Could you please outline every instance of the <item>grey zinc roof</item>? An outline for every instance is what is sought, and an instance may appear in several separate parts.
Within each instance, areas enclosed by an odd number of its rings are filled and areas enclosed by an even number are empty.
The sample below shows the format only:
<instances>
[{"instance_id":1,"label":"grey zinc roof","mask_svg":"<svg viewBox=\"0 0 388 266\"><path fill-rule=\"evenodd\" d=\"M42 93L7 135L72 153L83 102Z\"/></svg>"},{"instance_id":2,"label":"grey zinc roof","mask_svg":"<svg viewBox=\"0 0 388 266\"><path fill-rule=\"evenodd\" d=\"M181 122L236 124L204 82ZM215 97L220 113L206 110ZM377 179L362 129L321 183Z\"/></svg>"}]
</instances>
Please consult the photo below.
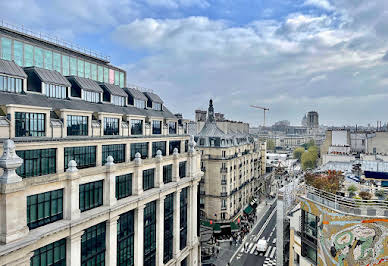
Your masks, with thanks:
<instances>
[{"instance_id":1,"label":"grey zinc roof","mask_svg":"<svg viewBox=\"0 0 388 266\"><path fill-rule=\"evenodd\" d=\"M140 91L134 88L124 88L124 90L134 98L140 100L142 100L147 101L147 97Z\"/></svg>"},{"instance_id":2,"label":"grey zinc roof","mask_svg":"<svg viewBox=\"0 0 388 266\"><path fill-rule=\"evenodd\" d=\"M30 70L36 73L41 81L45 83L49 83L58 85L62 85L67 87L71 86L70 82L60 73L57 71L53 70L49 70L37 67L29 67L25 68L26 71L30 71Z\"/></svg>"},{"instance_id":3,"label":"grey zinc roof","mask_svg":"<svg viewBox=\"0 0 388 266\"><path fill-rule=\"evenodd\" d=\"M213 137L226 137L227 135L217 126L215 122L209 122L207 121L198 135L200 136Z\"/></svg>"},{"instance_id":4,"label":"grey zinc roof","mask_svg":"<svg viewBox=\"0 0 388 266\"><path fill-rule=\"evenodd\" d=\"M123 89L122 89L117 85L105 83L103 83L99 84L103 86L112 94L110 95L122 96L126 97L128 96L124 91Z\"/></svg>"},{"instance_id":5,"label":"grey zinc roof","mask_svg":"<svg viewBox=\"0 0 388 266\"><path fill-rule=\"evenodd\" d=\"M22 68L12 61L4 60L0 59L0 74L2 74L19 77L23 78L27 78L27 76L25 72L24 72Z\"/></svg>"},{"instance_id":6,"label":"grey zinc roof","mask_svg":"<svg viewBox=\"0 0 388 266\"><path fill-rule=\"evenodd\" d=\"M177 118L166 108L162 111L156 111L144 109L140 109L135 107L130 106L122 107L107 103L102 104L100 103L92 103L81 100L75 99L58 99L46 97L45 95L32 93L22 94L16 94L10 93L0 92L0 105L13 104L27 105L31 106L48 107L52 108L53 110L60 109L67 109L89 111L96 112L117 113L115 114L131 115L150 116L162 118L173 119Z\"/></svg>"},{"instance_id":7,"label":"grey zinc roof","mask_svg":"<svg viewBox=\"0 0 388 266\"><path fill-rule=\"evenodd\" d=\"M144 92L145 95L148 96L151 101L154 102L163 104L163 102L159 96L154 93L150 92Z\"/></svg>"},{"instance_id":8,"label":"grey zinc roof","mask_svg":"<svg viewBox=\"0 0 388 266\"><path fill-rule=\"evenodd\" d=\"M77 83L80 88L84 90L96 92L103 92L102 88L100 87L96 81L86 78L79 77L75 76L68 76L70 77L66 77L70 80L72 80Z\"/></svg>"}]
</instances>

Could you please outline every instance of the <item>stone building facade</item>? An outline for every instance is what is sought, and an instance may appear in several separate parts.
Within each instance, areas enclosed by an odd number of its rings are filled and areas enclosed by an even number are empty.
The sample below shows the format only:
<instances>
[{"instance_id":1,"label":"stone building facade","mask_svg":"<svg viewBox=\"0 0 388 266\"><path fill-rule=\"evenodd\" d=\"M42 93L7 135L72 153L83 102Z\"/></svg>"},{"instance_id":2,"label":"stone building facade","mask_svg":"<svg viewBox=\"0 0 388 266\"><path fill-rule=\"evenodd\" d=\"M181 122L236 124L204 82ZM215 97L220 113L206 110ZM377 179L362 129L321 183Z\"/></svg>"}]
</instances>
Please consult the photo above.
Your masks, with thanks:
<instances>
[{"instance_id":1,"label":"stone building facade","mask_svg":"<svg viewBox=\"0 0 388 266\"><path fill-rule=\"evenodd\" d=\"M2 55L0 61L0 141L3 145L0 161L0 205L0 265L137 265L200 265L197 219L198 184L202 175L200 168L200 153L196 152L194 138L189 137L176 117L164 105L162 100L154 93L124 87L125 72L112 66L102 59L7 29L0 28L0 40ZM75 72L68 60L77 62Z\"/></svg>"},{"instance_id":2,"label":"stone building facade","mask_svg":"<svg viewBox=\"0 0 388 266\"><path fill-rule=\"evenodd\" d=\"M217 221L217 223L228 223L236 221L241 214L243 210L254 198L264 194L264 181L263 176L265 172L265 143L260 143L245 132L231 130L232 126L225 126L224 130L220 129L214 115L214 111L212 100L210 100L207 119L201 130L197 135L195 139L199 147L201 154L201 168L204 173L200 186L200 204L201 214L203 218Z\"/></svg>"}]
</instances>

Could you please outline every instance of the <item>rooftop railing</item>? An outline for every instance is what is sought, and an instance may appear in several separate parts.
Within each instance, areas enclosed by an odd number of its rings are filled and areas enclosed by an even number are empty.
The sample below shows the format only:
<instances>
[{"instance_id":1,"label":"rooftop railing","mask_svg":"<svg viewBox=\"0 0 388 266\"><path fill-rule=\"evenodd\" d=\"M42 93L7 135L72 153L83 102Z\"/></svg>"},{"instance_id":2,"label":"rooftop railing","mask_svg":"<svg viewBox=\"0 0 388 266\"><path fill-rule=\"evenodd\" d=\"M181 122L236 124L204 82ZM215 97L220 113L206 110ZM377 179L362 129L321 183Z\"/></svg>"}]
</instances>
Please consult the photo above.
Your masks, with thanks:
<instances>
[{"instance_id":1,"label":"rooftop railing","mask_svg":"<svg viewBox=\"0 0 388 266\"><path fill-rule=\"evenodd\" d=\"M79 46L79 45L59 39L58 37L45 33L39 32L35 32L27 28L23 25L19 25L10 23L2 20L0 22L0 27L7 29L26 35L46 41L56 45L60 46L79 52L99 59L110 63L110 57L102 54L102 53L85 48Z\"/></svg>"},{"instance_id":2,"label":"rooftop railing","mask_svg":"<svg viewBox=\"0 0 388 266\"><path fill-rule=\"evenodd\" d=\"M368 200L349 198L337 195L332 193L317 189L313 187L306 185L301 185L300 189L299 194L303 194L309 199L319 203L335 210L345 213L352 214L352 215L369 216L375 217L376 216L388 216L388 202L383 200L374 199Z\"/></svg>"}]
</instances>

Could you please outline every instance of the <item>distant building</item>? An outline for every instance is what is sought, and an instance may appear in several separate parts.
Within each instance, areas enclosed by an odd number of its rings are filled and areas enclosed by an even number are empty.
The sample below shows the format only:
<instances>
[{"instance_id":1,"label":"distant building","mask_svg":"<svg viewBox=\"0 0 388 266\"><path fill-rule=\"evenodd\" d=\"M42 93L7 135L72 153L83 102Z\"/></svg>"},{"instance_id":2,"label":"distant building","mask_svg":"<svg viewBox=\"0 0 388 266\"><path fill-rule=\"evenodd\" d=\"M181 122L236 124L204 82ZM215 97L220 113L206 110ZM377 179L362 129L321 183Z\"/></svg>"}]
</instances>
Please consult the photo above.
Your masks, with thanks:
<instances>
[{"instance_id":1,"label":"distant building","mask_svg":"<svg viewBox=\"0 0 388 266\"><path fill-rule=\"evenodd\" d=\"M319 126L319 117L318 112L314 111L311 111L307 113L307 125L305 125L309 128L318 128Z\"/></svg>"}]
</instances>

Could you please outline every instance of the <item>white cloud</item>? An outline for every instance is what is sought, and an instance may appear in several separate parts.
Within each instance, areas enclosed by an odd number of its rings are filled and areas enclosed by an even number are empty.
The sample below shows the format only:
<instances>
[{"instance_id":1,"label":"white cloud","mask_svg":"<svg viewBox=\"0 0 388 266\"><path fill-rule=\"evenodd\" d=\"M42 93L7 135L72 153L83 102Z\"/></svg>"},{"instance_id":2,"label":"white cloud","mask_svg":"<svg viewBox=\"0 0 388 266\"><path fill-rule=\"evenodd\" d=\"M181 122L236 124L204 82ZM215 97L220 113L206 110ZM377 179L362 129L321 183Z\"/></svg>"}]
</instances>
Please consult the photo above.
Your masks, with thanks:
<instances>
[{"instance_id":1,"label":"white cloud","mask_svg":"<svg viewBox=\"0 0 388 266\"><path fill-rule=\"evenodd\" d=\"M304 5L309 6L313 6L327 10L332 11L330 10L334 10L334 8L330 3L329 1L325 0L306 0L304 3Z\"/></svg>"},{"instance_id":2,"label":"white cloud","mask_svg":"<svg viewBox=\"0 0 388 266\"><path fill-rule=\"evenodd\" d=\"M202 8L206 8L210 6L209 2L205 0L145 0L149 5L154 6L158 6L168 8L176 9L180 7L189 7L196 6Z\"/></svg>"}]
</instances>

